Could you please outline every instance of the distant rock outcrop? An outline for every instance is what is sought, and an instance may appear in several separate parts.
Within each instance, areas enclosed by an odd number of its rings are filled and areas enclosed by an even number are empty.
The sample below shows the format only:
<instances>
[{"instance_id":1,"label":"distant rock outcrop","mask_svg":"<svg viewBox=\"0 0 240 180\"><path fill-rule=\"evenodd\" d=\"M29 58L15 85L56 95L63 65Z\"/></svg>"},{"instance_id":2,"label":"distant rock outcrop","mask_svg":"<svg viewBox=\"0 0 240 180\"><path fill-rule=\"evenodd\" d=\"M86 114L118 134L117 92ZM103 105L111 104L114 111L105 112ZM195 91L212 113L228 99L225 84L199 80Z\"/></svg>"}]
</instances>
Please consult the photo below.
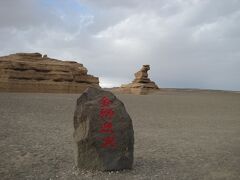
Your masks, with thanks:
<instances>
[{"instance_id":1,"label":"distant rock outcrop","mask_svg":"<svg viewBox=\"0 0 240 180\"><path fill-rule=\"evenodd\" d=\"M159 89L159 87L154 83L156 82L151 81L148 77L148 71L150 70L150 66L148 65L143 65L143 66L140 71L136 72L135 74L135 78L132 83L125 85L123 85L119 88L115 89L115 91L124 93L141 94L141 95L148 94L155 91Z\"/></svg>"},{"instance_id":2,"label":"distant rock outcrop","mask_svg":"<svg viewBox=\"0 0 240 180\"><path fill-rule=\"evenodd\" d=\"M13 92L39 92L74 93L80 93L84 91L87 87L99 87L99 78L87 74L87 69L83 65L73 61L63 61L47 57L47 55L42 56L40 53L18 53L7 56L0 57L0 91Z\"/></svg>"}]
</instances>

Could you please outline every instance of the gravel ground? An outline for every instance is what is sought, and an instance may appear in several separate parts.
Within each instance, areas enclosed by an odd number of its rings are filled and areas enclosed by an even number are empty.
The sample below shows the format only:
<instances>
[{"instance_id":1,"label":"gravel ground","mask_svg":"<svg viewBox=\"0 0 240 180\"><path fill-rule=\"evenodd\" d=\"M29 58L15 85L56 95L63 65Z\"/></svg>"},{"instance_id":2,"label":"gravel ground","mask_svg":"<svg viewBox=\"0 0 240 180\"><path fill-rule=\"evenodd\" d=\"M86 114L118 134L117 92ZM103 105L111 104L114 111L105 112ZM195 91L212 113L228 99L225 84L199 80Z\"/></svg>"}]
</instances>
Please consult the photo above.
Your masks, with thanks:
<instances>
[{"instance_id":1,"label":"gravel ground","mask_svg":"<svg viewBox=\"0 0 240 180\"><path fill-rule=\"evenodd\" d=\"M236 180L240 179L240 94L227 92L203 92L199 91L185 92L177 92L161 93L147 96L125 95L117 95L124 102L128 112L132 118L135 132L135 155L134 166L132 170L121 171L117 172L91 172L78 170L74 167L73 152L73 142L72 138L73 128L73 116L76 100L79 95L73 94L35 94L13 93L0 93L0 180L8 179L12 180L17 179L61 179L65 180L84 179L117 179L121 180L130 179L164 179L168 180L178 179L182 180L207 179L227 179Z\"/></svg>"}]
</instances>

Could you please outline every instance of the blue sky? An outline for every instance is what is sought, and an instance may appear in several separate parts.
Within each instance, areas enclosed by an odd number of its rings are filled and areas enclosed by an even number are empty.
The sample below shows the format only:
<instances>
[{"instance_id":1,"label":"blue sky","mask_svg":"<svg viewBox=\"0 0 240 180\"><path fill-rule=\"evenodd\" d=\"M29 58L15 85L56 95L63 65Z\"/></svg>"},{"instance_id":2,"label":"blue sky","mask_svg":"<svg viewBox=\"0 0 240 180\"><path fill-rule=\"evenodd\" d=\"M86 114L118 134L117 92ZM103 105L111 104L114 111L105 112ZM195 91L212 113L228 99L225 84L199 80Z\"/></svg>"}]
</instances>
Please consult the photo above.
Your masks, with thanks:
<instances>
[{"instance_id":1,"label":"blue sky","mask_svg":"<svg viewBox=\"0 0 240 180\"><path fill-rule=\"evenodd\" d=\"M42 5L50 9L51 10L55 9L56 10L61 12L65 14L71 13L82 14L92 14L95 12L91 10L90 7L84 4L79 1L75 0L42 0L43 1L39 1Z\"/></svg>"},{"instance_id":2,"label":"blue sky","mask_svg":"<svg viewBox=\"0 0 240 180\"><path fill-rule=\"evenodd\" d=\"M134 73L140 69L143 64L151 64L150 78L161 87L192 88L222 89L229 90L240 90L240 1L236 0L142 0L124 0L120 1L104 0L20 0L16 1L0 1L0 56L18 52L39 52L48 56L65 60L74 60L84 64L88 69L90 74L100 77L101 86L117 86L131 82L134 78Z\"/></svg>"}]
</instances>

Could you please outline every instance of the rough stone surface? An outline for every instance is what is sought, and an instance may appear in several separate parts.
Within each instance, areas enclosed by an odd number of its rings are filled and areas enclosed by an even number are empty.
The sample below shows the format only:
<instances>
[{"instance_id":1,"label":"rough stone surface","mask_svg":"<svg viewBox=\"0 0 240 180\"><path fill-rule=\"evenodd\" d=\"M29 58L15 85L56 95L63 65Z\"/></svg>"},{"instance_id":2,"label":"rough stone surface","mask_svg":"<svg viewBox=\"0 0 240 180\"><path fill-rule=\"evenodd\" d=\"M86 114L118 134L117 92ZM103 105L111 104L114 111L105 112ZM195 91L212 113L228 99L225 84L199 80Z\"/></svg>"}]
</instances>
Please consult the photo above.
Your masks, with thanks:
<instances>
[{"instance_id":1,"label":"rough stone surface","mask_svg":"<svg viewBox=\"0 0 240 180\"><path fill-rule=\"evenodd\" d=\"M148 71L150 70L150 66L148 65L143 65L140 71L136 72L135 74L135 78L132 82L132 83L126 85L122 85L121 87L114 90L114 91L126 93L139 94L143 95L148 94L157 90L159 90L159 87L154 83L156 82L151 81L148 77Z\"/></svg>"},{"instance_id":2,"label":"rough stone surface","mask_svg":"<svg viewBox=\"0 0 240 180\"><path fill-rule=\"evenodd\" d=\"M80 169L95 170L101 170L105 171L116 170L131 169L133 162L134 138L134 133L131 119L126 110L123 103L119 100L110 92L95 88L89 88L78 98L74 118L74 135L73 135L76 147L75 148L75 163Z\"/></svg>"},{"instance_id":3,"label":"rough stone surface","mask_svg":"<svg viewBox=\"0 0 240 180\"><path fill-rule=\"evenodd\" d=\"M7 56L0 57L0 91L17 92L49 92L72 93L76 93L83 92L87 87L91 86L95 87L99 87L99 82L98 78L87 74L87 69L83 65L73 61L64 61L48 58L47 55L42 56L40 53L18 53Z\"/></svg>"}]
</instances>

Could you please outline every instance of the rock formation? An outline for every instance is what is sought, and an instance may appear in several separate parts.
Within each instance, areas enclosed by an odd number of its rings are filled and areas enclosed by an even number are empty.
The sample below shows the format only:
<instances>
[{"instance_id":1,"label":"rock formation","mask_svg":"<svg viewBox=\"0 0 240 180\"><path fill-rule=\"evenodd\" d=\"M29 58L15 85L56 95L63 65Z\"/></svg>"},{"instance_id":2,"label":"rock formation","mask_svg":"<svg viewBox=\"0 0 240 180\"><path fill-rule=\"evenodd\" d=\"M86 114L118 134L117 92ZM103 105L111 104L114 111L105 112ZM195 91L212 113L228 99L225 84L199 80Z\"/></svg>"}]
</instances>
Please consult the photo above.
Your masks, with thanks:
<instances>
[{"instance_id":1,"label":"rock formation","mask_svg":"<svg viewBox=\"0 0 240 180\"><path fill-rule=\"evenodd\" d=\"M63 61L55 59L49 58L45 55L43 56L39 53L18 53L7 56L0 57L0 91L13 92L48 92L71 93L80 93L84 91L87 87L99 87L99 82L98 78L87 74L87 69L83 65L73 61Z\"/></svg>"},{"instance_id":2,"label":"rock formation","mask_svg":"<svg viewBox=\"0 0 240 180\"><path fill-rule=\"evenodd\" d=\"M127 93L138 94L142 94L140 95L148 94L155 91L159 89L159 87L154 83L156 82L151 81L148 77L148 71L150 70L150 66L148 65L143 65L143 66L140 71L136 72L135 74L135 78L132 82L132 83L126 85L122 85L121 87L116 90L119 92Z\"/></svg>"},{"instance_id":3,"label":"rock formation","mask_svg":"<svg viewBox=\"0 0 240 180\"><path fill-rule=\"evenodd\" d=\"M95 88L89 88L78 98L74 118L74 135L73 135L76 147L75 148L75 161L78 168L90 170L102 170L106 171L128 169L132 168L133 161L134 139L134 134L132 121L125 108L123 103L119 100L110 92Z\"/></svg>"}]
</instances>

